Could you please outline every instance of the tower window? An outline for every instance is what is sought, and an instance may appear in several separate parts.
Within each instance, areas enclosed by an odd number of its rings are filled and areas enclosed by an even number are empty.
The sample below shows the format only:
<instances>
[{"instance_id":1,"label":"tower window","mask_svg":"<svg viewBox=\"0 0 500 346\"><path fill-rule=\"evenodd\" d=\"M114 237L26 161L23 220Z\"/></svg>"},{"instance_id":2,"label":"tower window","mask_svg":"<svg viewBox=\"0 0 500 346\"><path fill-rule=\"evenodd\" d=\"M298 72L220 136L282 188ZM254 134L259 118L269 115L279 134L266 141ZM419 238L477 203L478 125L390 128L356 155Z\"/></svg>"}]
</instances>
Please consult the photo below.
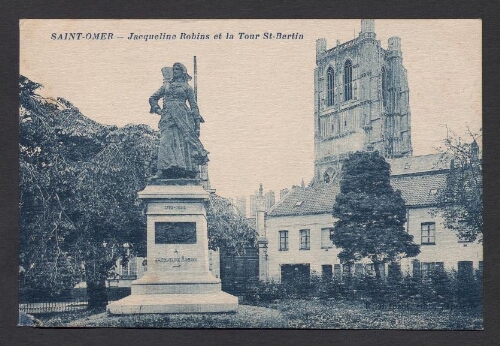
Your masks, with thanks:
<instances>
[{"instance_id":1,"label":"tower window","mask_svg":"<svg viewBox=\"0 0 500 346\"><path fill-rule=\"evenodd\" d=\"M330 181L330 177L328 173L326 171L324 174L324 181L325 183L329 183Z\"/></svg>"},{"instance_id":2,"label":"tower window","mask_svg":"<svg viewBox=\"0 0 500 346\"><path fill-rule=\"evenodd\" d=\"M381 82L382 95L383 105L386 106L386 73L384 68L382 68L382 72L381 77L382 81Z\"/></svg>"},{"instance_id":3,"label":"tower window","mask_svg":"<svg viewBox=\"0 0 500 346\"><path fill-rule=\"evenodd\" d=\"M349 59L345 62L344 69L344 91L345 101L353 99L352 98L352 63Z\"/></svg>"},{"instance_id":4,"label":"tower window","mask_svg":"<svg viewBox=\"0 0 500 346\"><path fill-rule=\"evenodd\" d=\"M329 67L327 71L327 106L332 106L334 103L334 72L332 67Z\"/></svg>"}]
</instances>

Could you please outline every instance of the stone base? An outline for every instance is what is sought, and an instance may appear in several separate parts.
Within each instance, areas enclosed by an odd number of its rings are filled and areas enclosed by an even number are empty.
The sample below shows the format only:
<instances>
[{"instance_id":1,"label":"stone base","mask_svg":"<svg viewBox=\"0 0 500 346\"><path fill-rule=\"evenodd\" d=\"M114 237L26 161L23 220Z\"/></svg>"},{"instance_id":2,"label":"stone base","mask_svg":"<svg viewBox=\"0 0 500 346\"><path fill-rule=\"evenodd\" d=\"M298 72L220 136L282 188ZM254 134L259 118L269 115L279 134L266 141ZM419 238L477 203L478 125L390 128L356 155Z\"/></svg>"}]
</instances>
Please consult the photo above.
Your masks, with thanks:
<instances>
[{"instance_id":1,"label":"stone base","mask_svg":"<svg viewBox=\"0 0 500 346\"><path fill-rule=\"evenodd\" d=\"M154 186L171 185L201 185L201 180L197 178L184 178L170 179L158 177L151 177L147 179L147 184L150 185Z\"/></svg>"},{"instance_id":2,"label":"stone base","mask_svg":"<svg viewBox=\"0 0 500 346\"><path fill-rule=\"evenodd\" d=\"M170 294L214 294L221 291L221 281L208 274L203 275L198 275L194 274L190 275L181 275L171 274L170 276L166 276L152 273L147 273L141 278L132 282L131 291L132 295L147 295Z\"/></svg>"},{"instance_id":3,"label":"stone base","mask_svg":"<svg viewBox=\"0 0 500 346\"><path fill-rule=\"evenodd\" d=\"M120 300L112 303L107 306L107 312L111 314L138 314L161 313L207 313L230 312L235 312L238 307L238 298L227 293L221 291L217 293L199 294L164 294L142 295L131 295Z\"/></svg>"}]
</instances>

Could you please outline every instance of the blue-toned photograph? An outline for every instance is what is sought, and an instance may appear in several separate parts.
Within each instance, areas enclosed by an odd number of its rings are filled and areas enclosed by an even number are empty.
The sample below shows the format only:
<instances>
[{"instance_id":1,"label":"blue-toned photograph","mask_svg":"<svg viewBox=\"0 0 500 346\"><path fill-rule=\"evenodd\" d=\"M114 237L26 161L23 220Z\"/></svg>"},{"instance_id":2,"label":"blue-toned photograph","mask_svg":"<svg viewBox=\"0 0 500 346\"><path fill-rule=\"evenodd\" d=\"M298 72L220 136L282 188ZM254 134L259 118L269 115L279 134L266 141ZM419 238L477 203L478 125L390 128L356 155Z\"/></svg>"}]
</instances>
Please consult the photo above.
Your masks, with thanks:
<instances>
[{"instance_id":1,"label":"blue-toned photograph","mask_svg":"<svg viewBox=\"0 0 500 346\"><path fill-rule=\"evenodd\" d=\"M19 326L43 327L211 328L464 330L483 330L483 234L481 20L31 20L20 20L19 133L20 202L19 207Z\"/></svg>"}]
</instances>

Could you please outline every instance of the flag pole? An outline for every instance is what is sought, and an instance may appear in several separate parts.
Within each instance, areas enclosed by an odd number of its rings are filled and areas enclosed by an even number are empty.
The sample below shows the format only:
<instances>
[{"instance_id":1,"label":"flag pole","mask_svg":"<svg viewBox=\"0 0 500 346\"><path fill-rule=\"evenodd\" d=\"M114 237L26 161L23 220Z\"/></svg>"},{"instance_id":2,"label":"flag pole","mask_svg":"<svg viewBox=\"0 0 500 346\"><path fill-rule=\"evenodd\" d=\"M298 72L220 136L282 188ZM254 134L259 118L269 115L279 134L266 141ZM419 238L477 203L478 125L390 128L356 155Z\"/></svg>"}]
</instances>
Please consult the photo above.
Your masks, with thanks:
<instances>
[{"instance_id":1,"label":"flag pole","mask_svg":"<svg viewBox=\"0 0 500 346\"><path fill-rule=\"evenodd\" d=\"M195 101L197 101L197 60L195 55L194 57L194 93Z\"/></svg>"}]
</instances>

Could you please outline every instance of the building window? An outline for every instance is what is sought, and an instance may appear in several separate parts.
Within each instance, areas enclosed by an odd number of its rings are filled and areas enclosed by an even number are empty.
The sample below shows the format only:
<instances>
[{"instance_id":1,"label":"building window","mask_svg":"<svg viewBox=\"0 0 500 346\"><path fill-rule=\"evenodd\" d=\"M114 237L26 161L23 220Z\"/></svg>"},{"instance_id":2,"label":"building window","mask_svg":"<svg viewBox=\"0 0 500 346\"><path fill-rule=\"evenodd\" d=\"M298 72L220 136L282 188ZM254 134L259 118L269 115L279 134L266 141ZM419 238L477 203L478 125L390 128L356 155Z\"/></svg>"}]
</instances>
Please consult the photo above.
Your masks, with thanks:
<instances>
[{"instance_id":1,"label":"building window","mask_svg":"<svg viewBox=\"0 0 500 346\"><path fill-rule=\"evenodd\" d=\"M354 271L355 276L360 276L364 275L364 264L362 263L356 263L355 262Z\"/></svg>"},{"instance_id":2,"label":"building window","mask_svg":"<svg viewBox=\"0 0 500 346\"><path fill-rule=\"evenodd\" d=\"M286 230L281 230L283 231L279 231L279 250L282 251L288 251L289 247L288 235L288 231Z\"/></svg>"},{"instance_id":3,"label":"building window","mask_svg":"<svg viewBox=\"0 0 500 346\"><path fill-rule=\"evenodd\" d=\"M334 103L334 72L332 67L329 67L327 71L327 106L332 106Z\"/></svg>"},{"instance_id":4,"label":"building window","mask_svg":"<svg viewBox=\"0 0 500 346\"><path fill-rule=\"evenodd\" d=\"M322 279L325 280L331 280L333 277L333 266L331 265L322 265Z\"/></svg>"},{"instance_id":5,"label":"building window","mask_svg":"<svg viewBox=\"0 0 500 346\"><path fill-rule=\"evenodd\" d=\"M305 230L300 230L300 250L310 250L310 230L308 229L303 229Z\"/></svg>"},{"instance_id":6,"label":"building window","mask_svg":"<svg viewBox=\"0 0 500 346\"><path fill-rule=\"evenodd\" d=\"M444 262L421 262L421 273L423 278L424 278L428 277L431 273L442 272L444 271Z\"/></svg>"},{"instance_id":7,"label":"building window","mask_svg":"<svg viewBox=\"0 0 500 346\"><path fill-rule=\"evenodd\" d=\"M457 279L461 280L471 278L473 277L473 262L471 261L458 261L458 266Z\"/></svg>"},{"instance_id":8,"label":"building window","mask_svg":"<svg viewBox=\"0 0 500 346\"><path fill-rule=\"evenodd\" d=\"M427 222L425 223L421 223L421 244L424 245L435 245L435 223L433 222Z\"/></svg>"},{"instance_id":9,"label":"building window","mask_svg":"<svg viewBox=\"0 0 500 346\"><path fill-rule=\"evenodd\" d=\"M364 274L366 275L375 277L376 275L375 264L371 263L369 263L364 265ZM381 278L385 278L386 274L385 268L385 264L383 263L379 263L378 268Z\"/></svg>"},{"instance_id":10,"label":"building window","mask_svg":"<svg viewBox=\"0 0 500 346\"><path fill-rule=\"evenodd\" d=\"M333 228L324 228L322 229L321 230L321 248L324 249L332 248L333 246L333 244L331 240L331 235L333 232Z\"/></svg>"},{"instance_id":11,"label":"building window","mask_svg":"<svg viewBox=\"0 0 500 346\"><path fill-rule=\"evenodd\" d=\"M310 267L310 263L304 264L281 264L281 283L286 284L306 283L306 284L310 282L310 274L311 276Z\"/></svg>"},{"instance_id":12,"label":"building window","mask_svg":"<svg viewBox=\"0 0 500 346\"><path fill-rule=\"evenodd\" d=\"M342 275L341 264L334 264L334 273L333 273L335 278L338 279L340 279Z\"/></svg>"},{"instance_id":13,"label":"building window","mask_svg":"<svg viewBox=\"0 0 500 346\"><path fill-rule=\"evenodd\" d=\"M351 100L352 98L352 63L349 59L345 62L344 69L344 93L345 101Z\"/></svg>"}]
</instances>

